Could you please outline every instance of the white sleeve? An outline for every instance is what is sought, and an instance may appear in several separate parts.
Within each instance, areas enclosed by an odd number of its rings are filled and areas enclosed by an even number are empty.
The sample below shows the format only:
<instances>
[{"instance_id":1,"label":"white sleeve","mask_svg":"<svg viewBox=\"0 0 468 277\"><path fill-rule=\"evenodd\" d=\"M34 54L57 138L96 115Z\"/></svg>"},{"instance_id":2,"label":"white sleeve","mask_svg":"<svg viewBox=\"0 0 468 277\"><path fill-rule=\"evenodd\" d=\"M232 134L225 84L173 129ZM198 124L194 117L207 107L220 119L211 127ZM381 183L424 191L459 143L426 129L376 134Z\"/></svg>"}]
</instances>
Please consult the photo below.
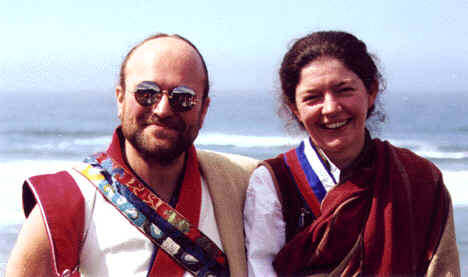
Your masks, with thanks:
<instances>
[{"instance_id":1,"label":"white sleeve","mask_svg":"<svg viewBox=\"0 0 468 277\"><path fill-rule=\"evenodd\" d=\"M276 255L285 243L285 223L283 219L282 208L271 176L266 167L262 166L254 171L250 179L249 185L247 189L244 210L245 244L246 242L248 269L248 276L253 277L276 276L272 263Z\"/></svg>"}]
</instances>

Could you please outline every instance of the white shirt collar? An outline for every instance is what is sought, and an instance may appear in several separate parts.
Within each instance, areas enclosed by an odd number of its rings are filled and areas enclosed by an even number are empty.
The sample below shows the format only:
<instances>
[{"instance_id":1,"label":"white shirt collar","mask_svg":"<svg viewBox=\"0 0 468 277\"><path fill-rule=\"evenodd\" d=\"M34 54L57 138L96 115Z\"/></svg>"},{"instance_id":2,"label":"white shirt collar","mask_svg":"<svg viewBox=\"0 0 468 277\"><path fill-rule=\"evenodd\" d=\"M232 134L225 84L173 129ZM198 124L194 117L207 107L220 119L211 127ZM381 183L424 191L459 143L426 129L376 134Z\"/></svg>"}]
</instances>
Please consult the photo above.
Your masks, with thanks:
<instances>
[{"instance_id":1,"label":"white shirt collar","mask_svg":"<svg viewBox=\"0 0 468 277\"><path fill-rule=\"evenodd\" d=\"M330 170L329 171L323 163L319 154L315 150L311 143L311 142L308 136L304 141L305 148L304 149L305 155L311 166L321 182L324 186L327 191L328 191L336 185L335 180L339 183L340 173L340 169L333 164L330 160L325 154L324 152L317 148L316 149L321 152L321 153L327 160L330 166Z\"/></svg>"}]
</instances>

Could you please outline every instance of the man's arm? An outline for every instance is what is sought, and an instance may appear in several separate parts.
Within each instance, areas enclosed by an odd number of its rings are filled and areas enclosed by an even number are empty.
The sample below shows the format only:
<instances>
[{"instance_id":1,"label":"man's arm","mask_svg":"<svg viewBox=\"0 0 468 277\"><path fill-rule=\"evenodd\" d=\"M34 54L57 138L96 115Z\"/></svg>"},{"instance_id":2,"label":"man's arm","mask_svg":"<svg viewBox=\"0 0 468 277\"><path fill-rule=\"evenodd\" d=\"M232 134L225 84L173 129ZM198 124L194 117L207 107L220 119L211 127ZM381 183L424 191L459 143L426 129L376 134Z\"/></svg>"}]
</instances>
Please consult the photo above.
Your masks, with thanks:
<instances>
[{"instance_id":1,"label":"man's arm","mask_svg":"<svg viewBox=\"0 0 468 277\"><path fill-rule=\"evenodd\" d=\"M39 207L36 205L33 209L23 225L9 259L6 270L6 277L18 277L22 276L27 277L35 276L39 277L46 276L55 276L52 264L50 246L46 229Z\"/></svg>"}]
</instances>

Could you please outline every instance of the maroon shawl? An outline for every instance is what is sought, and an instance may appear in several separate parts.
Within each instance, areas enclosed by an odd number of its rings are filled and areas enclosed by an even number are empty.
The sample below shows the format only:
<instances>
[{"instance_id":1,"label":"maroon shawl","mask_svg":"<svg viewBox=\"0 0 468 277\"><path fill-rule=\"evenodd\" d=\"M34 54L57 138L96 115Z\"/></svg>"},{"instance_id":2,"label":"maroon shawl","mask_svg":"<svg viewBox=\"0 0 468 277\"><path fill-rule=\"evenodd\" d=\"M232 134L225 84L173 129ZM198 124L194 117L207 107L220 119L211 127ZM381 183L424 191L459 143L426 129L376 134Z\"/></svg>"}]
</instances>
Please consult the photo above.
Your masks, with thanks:
<instances>
[{"instance_id":1,"label":"maroon shawl","mask_svg":"<svg viewBox=\"0 0 468 277\"><path fill-rule=\"evenodd\" d=\"M418 156L408 150L395 147L388 143L376 139L372 142L374 146L374 162L370 167L357 169L347 181L330 190L322 203L321 214L312 224L287 243L277 256L274 262L275 269L280 275L293 276L332 271L349 253L359 236L361 240L357 245L357 251L351 256L340 276L351 276L359 273L365 276L422 275L426 272L431 259L437 247L447 219L450 202L449 194L444 185L440 171L429 161Z\"/></svg>"}]
</instances>

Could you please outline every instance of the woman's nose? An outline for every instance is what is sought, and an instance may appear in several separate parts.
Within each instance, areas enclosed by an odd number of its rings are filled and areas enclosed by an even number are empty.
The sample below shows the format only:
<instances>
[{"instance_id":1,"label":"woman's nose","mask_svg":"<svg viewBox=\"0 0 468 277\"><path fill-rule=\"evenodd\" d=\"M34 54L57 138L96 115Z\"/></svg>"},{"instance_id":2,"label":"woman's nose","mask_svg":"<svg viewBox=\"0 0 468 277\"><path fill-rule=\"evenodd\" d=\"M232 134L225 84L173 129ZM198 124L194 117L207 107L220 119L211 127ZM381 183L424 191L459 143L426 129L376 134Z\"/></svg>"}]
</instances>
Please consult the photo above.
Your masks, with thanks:
<instances>
[{"instance_id":1,"label":"woman's nose","mask_svg":"<svg viewBox=\"0 0 468 277\"><path fill-rule=\"evenodd\" d=\"M323 104L322 109L322 113L325 114L332 114L341 111L341 105L338 98L337 97L331 94L326 94L328 95L325 95Z\"/></svg>"}]
</instances>

